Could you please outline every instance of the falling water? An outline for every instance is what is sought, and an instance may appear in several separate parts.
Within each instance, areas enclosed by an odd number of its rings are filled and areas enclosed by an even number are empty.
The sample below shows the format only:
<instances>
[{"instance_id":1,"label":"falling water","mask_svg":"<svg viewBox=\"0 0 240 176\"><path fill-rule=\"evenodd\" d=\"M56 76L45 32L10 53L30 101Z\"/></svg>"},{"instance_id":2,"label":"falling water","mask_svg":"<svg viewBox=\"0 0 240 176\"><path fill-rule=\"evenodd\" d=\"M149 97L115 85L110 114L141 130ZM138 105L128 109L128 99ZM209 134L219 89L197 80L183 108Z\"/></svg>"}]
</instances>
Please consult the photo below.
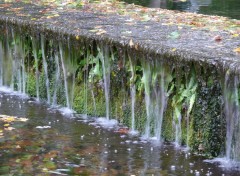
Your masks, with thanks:
<instances>
[{"instance_id":1,"label":"falling water","mask_svg":"<svg viewBox=\"0 0 240 176\"><path fill-rule=\"evenodd\" d=\"M1 45L5 48L3 50L2 67L2 85L4 86L8 86L9 88L12 84L12 76L13 78L12 71L13 67L12 63L13 64L12 60L11 51L9 48L9 45L5 43L1 43L4 45ZM8 39L8 36L7 37Z\"/></svg>"},{"instance_id":2,"label":"falling water","mask_svg":"<svg viewBox=\"0 0 240 176\"><path fill-rule=\"evenodd\" d=\"M13 71L12 86L13 84L12 88L14 89L14 82L18 83L17 84L17 91L24 93L25 93L25 69L24 62L25 56L24 47L21 40L19 36L16 36L13 30L12 31L12 36L14 40L14 44L13 59L13 67L14 67L12 71Z\"/></svg>"},{"instance_id":3,"label":"falling water","mask_svg":"<svg viewBox=\"0 0 240 176\"><path fill-rule=\"evenodd\" d=\"M135 132L135 103L136 99L135 101L136 97L136 88L135 84L131 86L131 128L132 132Z\"/></svg>"},{"instance_id":4,"label":"falling water","mask_svg":"<svg viewBox=\"0 0 240 176\"><path fill-rule=\"evenodd\" d=\"M150 129L150 124L152 117L152 107L151 107L150 86L151 75L150 66L151 65L147 64L143 67L143 76L142 80L144 84L145 93L145 97L146 111L147 115L145 131L145 136L146 138L150 138L150 133L151 127Z\"/></svg>"},{"instance_id":5,"label":"falling water","mask_svg":"<svg viewBox=\"0 0 240 176\"><path fill-rule=\"evenodd\" d=\"M67 108L72 109L74 95L75 79L76 71L78 67L78 65L76 62L76 61L74 49L73 47L71 52L70 44L68 41L68 45L64 50L61 42L59 45L60 56L62 68L64 80L65 93L66 101Z\"/></svg>"},{"instance_id":6,"label":"falling water","mask_svg":"<svg viewBox=\"0 0 240 176\"><path fill-rule=\"evenodd\" d=\"M130 82L131 86L130 84L131 88L130 86L131 98L131 129L134 133L135 129L135 107L136 91L135 78L136 80L135 75L135 68L132 62L132 60L129 56L130 63L131 75Z\"/></svg>"},{"instance_id":7,"label":"falling water","mask_svg":"<svg viewBox=\"0 0 240 176\"><path fill-rule=\"evenodd\" d=\"M0 40L0 86L3 86L3 60L4 56L3 51L2 43Z\"/></svg>"},{"instance_id":8,"label":"falling water","mask_svg":"<svg viewBox=\"0 0 240 176\"><path fill-rule=\"evenodd\" d=\"M36 96L38 97L36 97L38 101L40 100L39 91L39 70L38 66L39 68L38 63L38 52L37 41L35 40L38 40L34 37L32 37L32 40L33 54L35 62L35 67L36 83Z\"/></svg>"},{"instance_id":9,"label":"falling water","mask_svg":"<svg viewBox=\"0 0 240 176\"><path fill-rule=\"evenodd\" d=\"M172 120L174 120L175 128L175 143L177 147L180 146L181 146L182 136L181 121L182 117L180 113L177 118L177 123L175 119Z\"/></svg>"},{"instance_id":10,"label":"falling water","mask_svg":"<svg viewBox=\"0 0 240 176\"><path fill-rule=\"evenodd\" d=\"M41 35L41 48L42 52L43 64L45 75L45 80L46 78L45 82L47 91L47 101L50 105L51 98L50 100L50 93L49 80L48 73L48 69L45 53L45 40L43 35Z\"/></svg>"},{"instance_id":11,"label":"falling water","mask_svg":"<svg viewBox=\"0 0 240 176\"><path fill-rule=\"evenodd\" d=\"M66 104L69 109L71 109L69 97L68 91L69 92L68 88L67 77L67 73L64 62L63 53L63 49L61 43L59 45L60 56L62 65L64 80L65 92L66 100Z\"/></svg>"},{"instance_id":12,"label":"falling water","mask_svg":"<svg viewBox=\"0 0 240 176\"><path fill-rule=\"evenodd\" d=\"M54 56L56 68L55 75L55 80L53 96L52 103L54 106L57 105L57 94L58 88L60 81L60 70L59 61L58 52L56 52Z\"/></svg>"},{"instance_id":13,"label":"falling water","mask_svg":"<svg viewBox=\"0 0 240 176\"><path fill-rule=\"evenodd\" d=\"M106 117L109 121L110 117L109 119L109 100L110 84L110 63L109 52L109 48L107 46L103 46L101 50L99 48L100 55L100 59L102 63L103 74L104 84L104 88L106 108Z\"/></svg>"},{"instance_id":14,"label":"falling water","mask_svg":"<svg viewBox=\"0 0 240 176\"><path fill-rule=\"evenodd\" d=\"M239 161L240 160L239 155L240 157L240 142L239 138L240 134L240 124L239 109L240 111L238 90L239 84L239 80L237 76L233 76L231 77L229 72L226 72L224 86L224 111L226 118L226 159L231 160ZM232 78L234 79L230 79L230 77Z\"/></svg>"},{"instance_id":15,"label":"falling water","mask_svg":"<svg viewBox=\"0 0 240 176\"><path fill-rule=\"evenodd\" d=\"M156 100L155 109L154 107L156 117L155 120L155 134L157 141L161 141L161 138L162 124L164 112L165 104L167 100L166 99L165 85L164 80L164 71L162 67L160 74L161 78L160 79L160 84L159 86L155 85L154 89ZM157 89L160 87L160 90Z\"/></svg>"},{"instance_id":16,"label":"falling water","mask_svg":"<svg viewBox=\"0 0 240 176\"><path fill-rule=\"evenodd\" d=\"M23 81L22 86L22 93L26 94L26 73L24 59L25 61L25 54L24 52L23 57L21 61L22 73L22 83Z\"/></svg>"},{"instance_id":17,"label":"falling water","mask_svg":"<svg viewBox=\"0 0 240 176\"><path fill-rule=\"evenodd\" d=\"M89 89L88 82L88 68L90 56L90 53L88 49L87 54L87 56L85 58L86 67L84 69L84 93L85 109L85 115L87 115L88 109L88 87ZM92 89L91 91L93 91Z\"/></svg>"}]
</instances>

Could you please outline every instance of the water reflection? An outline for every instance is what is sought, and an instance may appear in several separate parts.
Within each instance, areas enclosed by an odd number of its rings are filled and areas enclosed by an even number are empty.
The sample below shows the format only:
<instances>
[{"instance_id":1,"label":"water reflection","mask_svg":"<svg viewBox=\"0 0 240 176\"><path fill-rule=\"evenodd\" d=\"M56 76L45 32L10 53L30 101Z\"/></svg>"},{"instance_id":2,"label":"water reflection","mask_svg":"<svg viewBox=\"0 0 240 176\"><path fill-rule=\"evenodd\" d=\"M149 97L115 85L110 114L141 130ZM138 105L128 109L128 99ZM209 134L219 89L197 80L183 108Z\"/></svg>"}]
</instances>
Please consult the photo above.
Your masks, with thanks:
<instances>
[{"instance_id":1,"label":"water reflection","mask_svg":"<svg viewBox=\"0 0 240 176\"><path fill-rule=\"evenodd\" d=\"M3 132L4 136L0 137L0 175L7 175L13 174L22 175L57 175L61 174L74 175L141 175L152 175L156 176L165 175L219 175L223 174L228 175L238 175L240 172L231 170L223 170L214 163L209 163L203 162L203 158L189 153L170 144L166 144L162 146L140 140L138 137L114 132L113 128L104 129L91 120L84 120L77 118L69 118L64 116L56 109L27 98L7 93L0 93L0 114L5 114L18 117L24 117L30 119L23 123L18 123L12 122L8 124L16 129L7 132L0 117L0 128ZM35 128L47 126L50 128Z\"/></svg>"},{"instance_id":2,"label":"water reflection","mask_svg":"<svg viewBox=\"0 0 240 176\"><path fill-rule=\"evenodd\" d=\"M239 11L240 7L240 1L238 0L220 0L222 1L216 0L141 0L143 1L137 0L123 0L123 1L140 5L148 7L159 8L163 8L173 10L178 10L183 11L194 12L203 14L214 15L226 16L231 18L240 19L240 15Z\"/></svg>"}]
</instances>

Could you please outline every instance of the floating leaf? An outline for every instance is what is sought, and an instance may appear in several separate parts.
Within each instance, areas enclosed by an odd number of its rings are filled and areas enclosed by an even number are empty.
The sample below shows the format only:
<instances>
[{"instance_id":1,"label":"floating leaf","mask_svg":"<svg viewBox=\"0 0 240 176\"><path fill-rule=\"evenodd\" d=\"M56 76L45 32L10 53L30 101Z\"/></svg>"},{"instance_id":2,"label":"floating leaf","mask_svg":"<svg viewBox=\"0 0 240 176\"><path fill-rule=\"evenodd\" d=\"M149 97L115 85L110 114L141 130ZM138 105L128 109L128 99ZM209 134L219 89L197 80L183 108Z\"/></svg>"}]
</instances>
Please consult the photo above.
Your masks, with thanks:
<instances>
[{"instance_id":1,"label":"floating leaf","mask_svg":"<svg viewBox=\"0 0 240 176\"><path fill-rule=\"evenodd\" d=\"M93 29L88 31L92 32L98 32L100 30L96 29Z\"/></svg>"},{"instance_id":2,"label":"floating leaf","mask_svg":"<svg viewBox=\"0 0 240 176\"><path fill-rule=\"evenodd\" d=\"M10 124L4 124L4 127L6 127L10 126Z\"/></svg>"},{"instance_id":3,"label":"floating leaf","mask_svg":"<svg viewBox=\"0 0 240 176\"><path fill-rule=\"evenodd\" d=\"M12 127L8 127L6 128L5 129L5 130L10 131L14 130L16 128Z\"/></svg>"},{"instance_id":4,"label":"floating leaf","mask_svg":"<svg viewBox=\"0 0 240 176\"><path fill-rule=\"evenodd\" d=\"M233 34L232 37L239 37L239 34Z\"/></svg>"},{"instance_id":5,"label":"floating leaf","mask_svg":"<svg viewBox=\"0 0 240 176\"><path fill-rule=\"evenodd\" d=\"M214 39L216 42L220 42L222 39L223 38L219 35L218 35L214 37Z\"/></svg>"},{"instance_id":6,"label":"floating leaf","mask_svg":"<svg viewBox=\"0 0 240 176\"><path fill-rule=\"evenodd\" d=\"M106 33L106 31L102 29L99 29L97 33L95 34L97 35L101 35Z\"/></svg>"},{"instance_id":7,"label":"floating leaf","mask_svg":"<svg viewBox=\"0 0 240 176\"><path fill-rule=\"evenodd\" d=\"M240 47L236 48L232 51L239 53L240 53Z\"/></svg>"}]
</instances>

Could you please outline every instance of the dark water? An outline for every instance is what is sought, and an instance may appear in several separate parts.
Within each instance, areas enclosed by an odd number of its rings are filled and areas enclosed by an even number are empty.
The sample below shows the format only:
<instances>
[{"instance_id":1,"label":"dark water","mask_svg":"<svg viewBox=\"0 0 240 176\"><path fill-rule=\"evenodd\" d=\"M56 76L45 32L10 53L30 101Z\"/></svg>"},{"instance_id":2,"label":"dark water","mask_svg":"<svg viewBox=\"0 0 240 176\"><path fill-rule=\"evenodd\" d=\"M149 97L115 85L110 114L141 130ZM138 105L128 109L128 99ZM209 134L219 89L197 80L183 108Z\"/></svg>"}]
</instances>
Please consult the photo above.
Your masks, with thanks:
<instances>
[{"instance_id":1,"label":"dark water","mask_svg":"<svg viewBox=\"0 0 240 176\"><path fill-rule=\"evenodd\" d=\"M140 5L148 7L155 7L155 8L159 7L168 9L173 10L178 10L182 11L195 12L203 14L214 15L224 16L236 19L240 19L240 0L123 0L123 1Z\"/></svg>"},{"instance_id":2,"label":"dark water","mask_svg":"<svg viewBox=\"0 0 240 176\"><path fill-rule=\"evenodd\" d=\"M114 132L118 127L104 129L97 125L91 125L91 121L85 121L79 118L70 118L51 108L46 105L33 102L15 95L8 94L0 92L0 114L28 118L29 120L25 122L19 122L15 121L9 122L3 122L2 117L0 119L0 130L4 133L0 138L0 175L97 175L158 175L223 175L239 175L240 172L234 171L224 170L215 164L204 162L202 157L193 155L181 149L177 149L172 145L166 144L160 147L151 143L140 141L139 137L131 137L121 131L121 133ZM40 126L51 127L42 129L36 128ZM10 127L16 128L11 130L6 130Z\"/></svg>"}]
</instances>

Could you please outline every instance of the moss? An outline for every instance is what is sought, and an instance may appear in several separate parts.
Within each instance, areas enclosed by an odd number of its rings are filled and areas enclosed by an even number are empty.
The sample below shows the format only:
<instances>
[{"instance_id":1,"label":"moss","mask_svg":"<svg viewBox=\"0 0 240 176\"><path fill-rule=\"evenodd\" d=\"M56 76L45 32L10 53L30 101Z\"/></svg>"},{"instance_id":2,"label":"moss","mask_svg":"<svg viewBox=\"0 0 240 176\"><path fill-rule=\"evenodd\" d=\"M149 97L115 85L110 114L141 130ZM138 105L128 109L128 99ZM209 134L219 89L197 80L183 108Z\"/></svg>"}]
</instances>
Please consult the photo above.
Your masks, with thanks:
<instances>
[{"instance_id":1,"label":"moss","mask_svg":"<svg viewBox=\"0 0 240 176\"><path fill-rule=\"evenodd\" d=\"M214 157L219 155L223 148L222 147L224 143L225 139L225 121L220 112L221 106L222 108L221 101L221 89L219 83L215 81L206 87L204 83L201 83L197 90L198 94L198 100L193 108L193 112L191 116L191 123L190 146L194 152L202 152L206 155L210 156L214 156ZM213 79L212 77L208 79Z\"/></svg>"},{"instance_id":2,"label":"moss","mask_svg":"<svg viewBox=\"0 0 240 176\"><path fill-rule=\"evenodd\" d=\"M165 112L164 115L162 129L162 136L164 137L165 141L174 141L175 137L175 130L173 128L173 109L171 107L171 102L169 99L168 103L167 107L168 107Z\"/></svg>"},{"instance_id":3,"label":"moss","mask_svg":"<svg viewBox=\"0 0 240 176\"><path fill-rule=\"evenodd\" d=\"M29 71L27 78L26 92L30 97L34 97L38 96L36 94L36 79L34 74L30 72Z\"/></svg>"}]
</instances>

